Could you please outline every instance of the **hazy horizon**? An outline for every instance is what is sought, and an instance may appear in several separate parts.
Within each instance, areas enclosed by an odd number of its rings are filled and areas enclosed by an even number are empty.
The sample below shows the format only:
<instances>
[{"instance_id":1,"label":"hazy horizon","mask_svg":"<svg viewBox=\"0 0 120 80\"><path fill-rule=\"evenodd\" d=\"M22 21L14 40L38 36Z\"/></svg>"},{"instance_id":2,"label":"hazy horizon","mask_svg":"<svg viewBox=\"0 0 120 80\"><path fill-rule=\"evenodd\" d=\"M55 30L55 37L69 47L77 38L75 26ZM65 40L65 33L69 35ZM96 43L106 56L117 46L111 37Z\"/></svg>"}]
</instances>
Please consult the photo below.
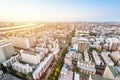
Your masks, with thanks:
<instances>
[{"instance_id":1,"label":"hazy horizon","mask_svg":"<svg viewBox=\"0 0 120 80\"><path fill-rule=\"evenodd\" d=\"M120 20L120 1L118 0L83 0L18 0L0 0L0 21L14 21L18 22L25 21L44 22L57 22L55 21L61 22L65 21L67 22L75 21L79 22L77 21L99 22L119 22Z\"/></svg>"}]
</instances>

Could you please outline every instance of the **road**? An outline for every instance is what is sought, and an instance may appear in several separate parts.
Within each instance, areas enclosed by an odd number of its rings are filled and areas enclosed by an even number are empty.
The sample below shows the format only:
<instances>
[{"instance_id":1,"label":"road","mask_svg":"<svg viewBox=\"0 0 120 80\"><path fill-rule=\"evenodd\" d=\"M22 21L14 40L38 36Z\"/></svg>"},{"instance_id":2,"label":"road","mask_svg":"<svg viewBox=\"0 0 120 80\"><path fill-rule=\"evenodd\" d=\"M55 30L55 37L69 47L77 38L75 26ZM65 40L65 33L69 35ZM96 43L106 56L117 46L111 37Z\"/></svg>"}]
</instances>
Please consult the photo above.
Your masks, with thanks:
<instances>
[{"instance_id":1,"label":"road","mask_svg":"<svg viewBox=\"0 0 120 80\"><path fill-rule=\"evenodd\" d=\"M48 80L49 77L53 72L54 71L54 67L55 67L57 60L54 60L51 62L51 64L47 70L46 71L42 76L40 80ZM59 53L60 55L59 55L59 58L60 58L63 51L65 48L68 48L70 46L68 45L70 41L70 38L67 44L64 46L64 48L60 51L60 53ZM71 38L71 37L70 37Z\"/></svg>"},{"instance_id":2,"label":"road","mask_svg":"<svg viewBox=\"0 0 120 80\"><path fill-rule=\"evenodd\" d=\"M49 77L54 70L54 69L56 62L57 61L53 60L52 63L43 75L40 80L48 80Z\"/></svg>"}]
</instances>

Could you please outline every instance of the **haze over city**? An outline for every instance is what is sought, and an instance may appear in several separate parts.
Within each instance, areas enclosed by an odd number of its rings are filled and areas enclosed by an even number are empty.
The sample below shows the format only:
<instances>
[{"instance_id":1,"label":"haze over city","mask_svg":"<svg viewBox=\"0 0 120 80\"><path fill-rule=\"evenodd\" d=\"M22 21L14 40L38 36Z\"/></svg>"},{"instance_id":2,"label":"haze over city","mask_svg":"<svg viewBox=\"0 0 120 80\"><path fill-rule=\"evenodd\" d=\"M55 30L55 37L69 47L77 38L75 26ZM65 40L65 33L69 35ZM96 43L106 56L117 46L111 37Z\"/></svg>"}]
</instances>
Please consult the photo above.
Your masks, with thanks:
<instances>
[{"instance_id":1,"label":"haze over city","mask_svg":"<svg viewBox=\"0 0 120 80\"><path fill-rule=\"evenodd\" d=\"M0 80L120 80L120 0L0 0Z\"/></svg>"},{"instance_id":2,"label":"haze over city","mask_svg":"<svg viewBox=\"0 0 120 80\"><path fill-rule=\"evenodd\" d=\"M120 0L0 0L0 21L100 21L104 22L105 21L120 21Z\"/></svg>"}]
</instances>

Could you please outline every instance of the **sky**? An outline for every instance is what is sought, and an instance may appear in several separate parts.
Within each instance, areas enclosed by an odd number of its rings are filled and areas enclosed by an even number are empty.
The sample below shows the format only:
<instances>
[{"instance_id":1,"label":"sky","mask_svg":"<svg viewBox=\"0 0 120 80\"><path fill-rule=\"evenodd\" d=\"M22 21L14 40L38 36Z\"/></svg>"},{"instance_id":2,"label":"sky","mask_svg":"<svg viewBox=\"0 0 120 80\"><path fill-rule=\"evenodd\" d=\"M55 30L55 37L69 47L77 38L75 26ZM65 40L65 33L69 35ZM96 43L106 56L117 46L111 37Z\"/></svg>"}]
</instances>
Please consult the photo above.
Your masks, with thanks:
<instances>
[{"instance_id":1,"label":"sky","mask_svg":"<svg viewBox=\"0 0 120 80\"><path fill-rule=\"evenodd\" d=\"M120 0L0 0L0 21L104 21L115 21L119 22L120 20Z\"/></svg>"}]
</instances>

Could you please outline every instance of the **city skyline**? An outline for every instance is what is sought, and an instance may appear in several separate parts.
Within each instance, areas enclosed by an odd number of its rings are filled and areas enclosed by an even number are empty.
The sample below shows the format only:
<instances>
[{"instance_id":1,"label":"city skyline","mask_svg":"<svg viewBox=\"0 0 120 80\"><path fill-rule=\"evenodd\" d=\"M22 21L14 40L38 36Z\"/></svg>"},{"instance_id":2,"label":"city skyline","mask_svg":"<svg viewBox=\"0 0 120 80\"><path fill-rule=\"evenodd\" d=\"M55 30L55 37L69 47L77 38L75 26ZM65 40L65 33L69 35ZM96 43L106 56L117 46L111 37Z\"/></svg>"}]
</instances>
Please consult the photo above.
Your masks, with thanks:
<instances>
[{"instance_id":1,"label":"city skyline","mask_svg":"<svg viewBox=\"0 0 120 80\"><path fill-rule=\"evenodd\" d=\"M0 21L98 21L114 21L119 22L120 18L119 19L120 13L120 8L119 10L120 4L119 6L120 1L118 0L84 0L68 0L70 1L64 0L43 0L45 1L37 0L4 0L0 0Z\"/></svg>"}]
</instances>

